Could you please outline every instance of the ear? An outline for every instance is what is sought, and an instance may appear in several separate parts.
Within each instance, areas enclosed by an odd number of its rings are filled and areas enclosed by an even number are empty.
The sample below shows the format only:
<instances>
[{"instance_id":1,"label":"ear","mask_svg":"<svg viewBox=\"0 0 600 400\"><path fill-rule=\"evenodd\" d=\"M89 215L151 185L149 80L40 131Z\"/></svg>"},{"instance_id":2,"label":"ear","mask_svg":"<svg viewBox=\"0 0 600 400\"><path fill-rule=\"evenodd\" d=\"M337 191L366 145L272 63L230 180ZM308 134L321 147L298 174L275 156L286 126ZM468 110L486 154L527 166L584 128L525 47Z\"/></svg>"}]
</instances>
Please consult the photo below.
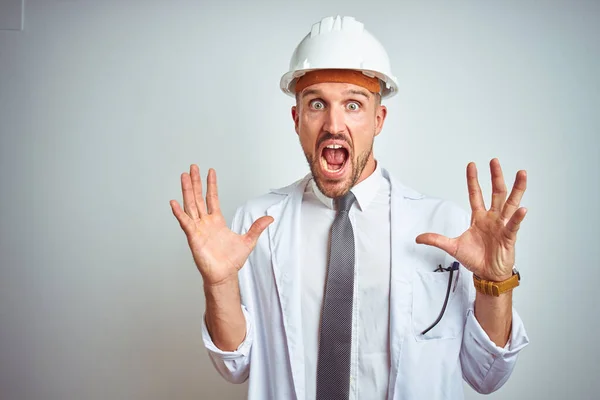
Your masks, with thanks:
<instances>
[{"instance_id":1,"label":"ear","mask_svg":"<svg viewBox=\"0 0 600 400\"><path fill-rule=\"evenodd\" d=\"M376 124L375 129L375 136L379 135L383 127L385 119L387 115L387 109L386 107L382 105L378 105L376 108L375 122Z\"/></svg>"},{"instance_id":2,"label":"ear","mask_svg":"<svg viewBox=\"0 0 600 400\"><path fill-rule=\"evenodd\" d=\"M297 106L293 106L291 109L291 111L292 117L294 121L294 125L296 133L299 134L299 130L298 126L299 116L298 108Z\"/></svg>"}]
</instances>

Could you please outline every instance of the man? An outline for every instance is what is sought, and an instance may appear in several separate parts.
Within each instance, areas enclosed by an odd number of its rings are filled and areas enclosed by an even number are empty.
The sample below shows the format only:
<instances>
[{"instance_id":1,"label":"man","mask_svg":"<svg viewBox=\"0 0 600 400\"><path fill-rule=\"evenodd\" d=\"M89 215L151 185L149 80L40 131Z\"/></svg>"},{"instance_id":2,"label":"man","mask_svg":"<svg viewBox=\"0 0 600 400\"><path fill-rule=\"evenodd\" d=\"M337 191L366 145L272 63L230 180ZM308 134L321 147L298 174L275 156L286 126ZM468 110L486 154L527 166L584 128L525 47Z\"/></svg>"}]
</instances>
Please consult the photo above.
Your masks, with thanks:
<instances>
[{"instance_id":1,"label":"man","mask_svg":"<svg viewBox=\"0 0 600 400\"><path fill-rule=\"evenodd\" d=\"M519 351L529 343L522 321L512 307L512 291L520 279L514 268L516 234L527 210L518 206L526 187L526 171L519 171L509 198L498 160L490 162L493 190L491 208L486 211L473 162L466 171L471 209L470 216L449 202L423 195L399 183L375 158L372 149L374 138L382 130L387 111L380 101L398 91L384 48L353 18L328 17L315 24L293 53L290 69L281 79L282 91L297 98L292 113L295 129L310 167L310 174L294 183L251 200L236 211L230 231L220 211L215 170L208 172L206 202L197 165L181 176L184 210L173 199L171 207L186 235L195 262L203 278L206 300L203 338L214 366L225 379L238 384L249 380L249 399L461 399L463 378L480 393L491 393L503 385L511 374Z\"/></svg>"}]
</instances>

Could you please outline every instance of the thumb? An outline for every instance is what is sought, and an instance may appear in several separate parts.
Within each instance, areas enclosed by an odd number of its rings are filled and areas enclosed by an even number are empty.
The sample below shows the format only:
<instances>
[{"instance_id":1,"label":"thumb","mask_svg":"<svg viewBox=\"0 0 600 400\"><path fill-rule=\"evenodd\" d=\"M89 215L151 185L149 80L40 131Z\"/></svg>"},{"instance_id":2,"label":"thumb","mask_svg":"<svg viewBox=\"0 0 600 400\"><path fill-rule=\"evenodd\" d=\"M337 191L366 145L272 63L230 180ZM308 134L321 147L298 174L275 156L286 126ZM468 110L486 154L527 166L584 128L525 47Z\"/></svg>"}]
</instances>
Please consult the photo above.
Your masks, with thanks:
<instances>
[{"instance_id":1,"label":"thumb","mask_svg":"<svg viewBox=\"0 0 600 400\"><path fill-rule=\"evenodd\" d=\"M416 236L416 243L421 244L429 245L440 249L444 251L453 256L456 250L455 239L451 239L445 236L439 234L433 233L426 233Z\"/></svg>"},{"instance_id":2,"label":"thumb","mask_svg":"<svg viewBox=\"0 0 600 400\"><path fill-rule=\"evenodd\" d=\"M274 221L273 217L269 216L263 216L255 221L245 235L247 241L248 240L251 247L254 248L257 242L259 237L266 228Z\"/></svg>"}]
</instances>

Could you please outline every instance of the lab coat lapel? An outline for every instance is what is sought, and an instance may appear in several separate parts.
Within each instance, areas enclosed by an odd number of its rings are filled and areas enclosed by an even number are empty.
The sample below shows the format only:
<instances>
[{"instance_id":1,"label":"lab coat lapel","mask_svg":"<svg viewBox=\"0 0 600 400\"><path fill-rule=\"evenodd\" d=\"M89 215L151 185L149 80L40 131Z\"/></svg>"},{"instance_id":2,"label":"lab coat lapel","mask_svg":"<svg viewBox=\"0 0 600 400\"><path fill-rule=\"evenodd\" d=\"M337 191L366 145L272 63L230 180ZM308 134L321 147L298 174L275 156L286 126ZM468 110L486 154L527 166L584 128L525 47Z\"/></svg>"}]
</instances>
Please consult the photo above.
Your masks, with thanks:
<instances>
[{"instance_id":1,"label":"lab coat lapel","mask_svg":"<svg viewBox=\"0 0 600 400\"><path fill-rule=\"evenodd\" d=\"M410 260L416 248L416 244L412 229L418 221L419 216L415 206L415 200L422 199L422 195L404 186L383 169L384 176L390 181L391 187L391 274L390 301L390 340L391 364L388 394L388 399L393 399L398 374L403 342L410 328L411 305L412 299L412 277Z\"/></svg>"},{"instance_id":2,"label":"lab coat lapel","mask_svg":"<svg viewBox=\"0 0 600 400\"><path fill-rule=\"evenodd\" d=\"M299 265L300 255L299 251L300 225L300 217L303 193L309 176L283 189L274 192L286 195L282 200L267 209L267 214L273 217L274 221L268 228L268 232L271 250L271 261L280 303L289 357L288 361L292 374L296 398L301 399L305 398L304 389L304 347L302 329L300 270Z\"/></svg>"}]
</instances>

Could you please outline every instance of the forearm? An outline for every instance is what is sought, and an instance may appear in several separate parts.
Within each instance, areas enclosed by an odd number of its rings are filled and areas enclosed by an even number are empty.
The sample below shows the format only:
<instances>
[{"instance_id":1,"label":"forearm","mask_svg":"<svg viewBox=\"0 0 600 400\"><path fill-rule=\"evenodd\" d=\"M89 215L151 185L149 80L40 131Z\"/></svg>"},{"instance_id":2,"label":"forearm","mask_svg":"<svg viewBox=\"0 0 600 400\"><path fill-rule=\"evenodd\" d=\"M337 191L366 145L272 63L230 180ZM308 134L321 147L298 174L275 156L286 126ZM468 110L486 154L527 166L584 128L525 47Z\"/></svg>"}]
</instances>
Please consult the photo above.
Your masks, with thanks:
<instances>
[{"instance_id":1,"label":"forearm","mask_svg":"<svg viewBox=\"0 0 600 400\"><path fill-rule=\"evenodd\" d=\"M246 324L241 305L241 300L238 279L233 280L214 286L205 285L206 311L205 317L206 325L215 346L224 351L235 351L244 340L246 333Z\"/></svg>"},{"instance_id":2,"label":"forearm","mask_svg":"<svg viewBox=\"0 0 600 400\"><path fill-rule=\"evenodd\" d=\"M487 295L477 292L476 296L474 309L476 318L483 329L492 341L499 347L504 347L508 341L510 335L512 323L512 291L502 294L498 297Z\"/></svg>"}]
</instances>

